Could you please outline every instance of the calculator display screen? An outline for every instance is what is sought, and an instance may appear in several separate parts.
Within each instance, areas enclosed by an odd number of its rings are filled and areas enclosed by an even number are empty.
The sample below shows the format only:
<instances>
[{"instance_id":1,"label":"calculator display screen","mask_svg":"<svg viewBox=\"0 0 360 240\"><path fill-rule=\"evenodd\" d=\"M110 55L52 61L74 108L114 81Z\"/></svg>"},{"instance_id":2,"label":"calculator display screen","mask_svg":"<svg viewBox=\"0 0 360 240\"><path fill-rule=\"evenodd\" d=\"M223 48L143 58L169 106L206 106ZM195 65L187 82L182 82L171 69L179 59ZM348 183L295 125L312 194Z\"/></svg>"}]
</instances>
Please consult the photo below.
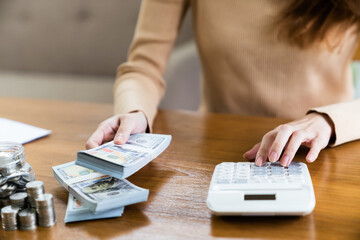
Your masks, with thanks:
<instances>
[{"instance_id":1,"label":"calculator display screen","mask_svg":"<svg viewBox=\"0 0 360 240\"><path fill-rule=\"evenodd\" d=\"M274 194L245 194L244 196L244 200L276 200L276 195Z\"/></svg>"}]
</instances>

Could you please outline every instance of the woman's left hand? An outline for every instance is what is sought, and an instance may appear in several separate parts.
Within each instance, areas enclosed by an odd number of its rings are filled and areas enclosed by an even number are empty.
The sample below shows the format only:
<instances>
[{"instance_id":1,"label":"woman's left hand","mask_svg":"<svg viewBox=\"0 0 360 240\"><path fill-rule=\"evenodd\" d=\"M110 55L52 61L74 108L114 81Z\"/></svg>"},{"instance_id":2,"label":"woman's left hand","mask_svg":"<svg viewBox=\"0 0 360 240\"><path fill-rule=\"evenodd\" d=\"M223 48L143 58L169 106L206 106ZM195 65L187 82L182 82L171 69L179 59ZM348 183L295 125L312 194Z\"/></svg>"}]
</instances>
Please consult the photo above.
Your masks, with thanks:
<instances>
[{"instance_id":1,"label":"woman's left hand","mask_svg":"<svg viewBox=\"0 0 360 240\"><path fill-rule=\"evenodd\" d=\"M267 158L268 158L270 162L277 162L280 158L280 164L283 166L288 166L291 162L300 146L303 145L310 149L306 157L306 161L311 162L315 161L320 151L327 146L332 135L333 135L334 129L332 121L326 116L316 113L310 113L302 118L279 126L264 135L260 143L257 144L243 155L247 160L254 159L257 166L263 166Z\"/></svg>"}]
</instances>

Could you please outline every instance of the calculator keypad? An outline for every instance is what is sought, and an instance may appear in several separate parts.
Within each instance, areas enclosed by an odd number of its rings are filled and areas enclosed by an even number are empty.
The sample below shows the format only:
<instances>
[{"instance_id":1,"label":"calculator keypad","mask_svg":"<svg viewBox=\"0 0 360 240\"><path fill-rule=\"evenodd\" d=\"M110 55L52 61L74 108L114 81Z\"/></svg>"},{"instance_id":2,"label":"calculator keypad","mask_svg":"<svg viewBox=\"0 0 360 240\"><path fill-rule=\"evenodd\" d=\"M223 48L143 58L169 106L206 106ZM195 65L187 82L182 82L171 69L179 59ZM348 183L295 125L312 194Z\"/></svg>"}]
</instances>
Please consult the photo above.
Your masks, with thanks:
<instances>
[{"instance_id":1,"label":"calculator keypad","mask_svg":"<svg viewBox=\"0 0 360 240\"><path fill-rule=\"evenodd\" d=\"M215 177L215 182L218 184L236 184L259 183L282 183L286 182L293 183L304 183L304 175L301 164L297 162L293 162L287 167L281 166L279 162L273 163L266 162L263 166L259 167L253 163L245 162L232 163L234 162L226 162L219 164L216 170Z\"/></svg>"}]
</instances>

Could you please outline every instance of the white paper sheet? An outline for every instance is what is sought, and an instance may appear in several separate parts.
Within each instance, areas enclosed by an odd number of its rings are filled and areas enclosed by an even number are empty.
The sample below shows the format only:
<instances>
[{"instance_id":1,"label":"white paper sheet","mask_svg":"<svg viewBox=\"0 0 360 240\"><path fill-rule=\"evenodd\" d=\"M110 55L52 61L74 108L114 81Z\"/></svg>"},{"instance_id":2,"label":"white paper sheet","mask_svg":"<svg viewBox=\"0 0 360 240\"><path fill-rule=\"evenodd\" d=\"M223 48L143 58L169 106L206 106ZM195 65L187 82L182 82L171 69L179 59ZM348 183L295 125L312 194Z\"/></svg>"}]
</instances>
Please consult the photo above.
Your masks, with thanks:
<instances>
[{"instance_id":1,"label":"white paper sheet","mask_svg":"<svg viewBox=\"0 0 360 240\"><path fill-rule=\"evenodd\" d=\"M14 141L23 144L29 142L48 135L52 132L50 130L44 129L23 123L3 118L0 118L0 141Z\"/></svg>"}]
</instances>

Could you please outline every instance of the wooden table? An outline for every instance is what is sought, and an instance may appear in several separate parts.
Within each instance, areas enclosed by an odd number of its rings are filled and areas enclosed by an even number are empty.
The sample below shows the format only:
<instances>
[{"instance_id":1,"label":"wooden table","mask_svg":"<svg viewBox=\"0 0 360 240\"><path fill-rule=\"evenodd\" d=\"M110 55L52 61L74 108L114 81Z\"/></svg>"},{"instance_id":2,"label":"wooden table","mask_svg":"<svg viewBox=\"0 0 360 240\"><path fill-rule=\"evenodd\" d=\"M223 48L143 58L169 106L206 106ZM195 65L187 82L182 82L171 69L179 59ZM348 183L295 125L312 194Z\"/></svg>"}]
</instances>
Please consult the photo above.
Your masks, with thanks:
<instances>
[{"instance_id":1,"label":"wooden table","mask_svg":"<svg viewBox=\"0 0 360 240\"><path fill-rule=\"evenodd\" d=\"M151 189L148 202L126 207L122 217L117 218L65 224L63 220L65 215L68 193L54 178L51 167L74 160L78 150L83 149L87 138L101 121L112 114L112 106L99 104L4 98L0 98L0 116L53 130L50 136L25 145L26 159L35 169L37 179L45 182L46 192L52 193L55 198L57 221L56 226L49 228L38 227L36 231L8 231L0 230L0 239L169 239L255 238L280 239L360 239L360 142L354 142L322 151L317 162L308 165L315 189L316 201L315 210L310 215L303 217L219 217L211 215L206 205L208 187L215 165L224 161L245 161L242 157L243 153L261 139L262 135L286 120L258 117L247 117L231 115L210 114L202 115L194 112L174 111L161 111L156 119L154 132L171 134L173 138L171 145L165 152L129 179L133 183L141 187ZM300 151L295 160L304 161L306 151Z\"/></svg>"}]
</instances>

